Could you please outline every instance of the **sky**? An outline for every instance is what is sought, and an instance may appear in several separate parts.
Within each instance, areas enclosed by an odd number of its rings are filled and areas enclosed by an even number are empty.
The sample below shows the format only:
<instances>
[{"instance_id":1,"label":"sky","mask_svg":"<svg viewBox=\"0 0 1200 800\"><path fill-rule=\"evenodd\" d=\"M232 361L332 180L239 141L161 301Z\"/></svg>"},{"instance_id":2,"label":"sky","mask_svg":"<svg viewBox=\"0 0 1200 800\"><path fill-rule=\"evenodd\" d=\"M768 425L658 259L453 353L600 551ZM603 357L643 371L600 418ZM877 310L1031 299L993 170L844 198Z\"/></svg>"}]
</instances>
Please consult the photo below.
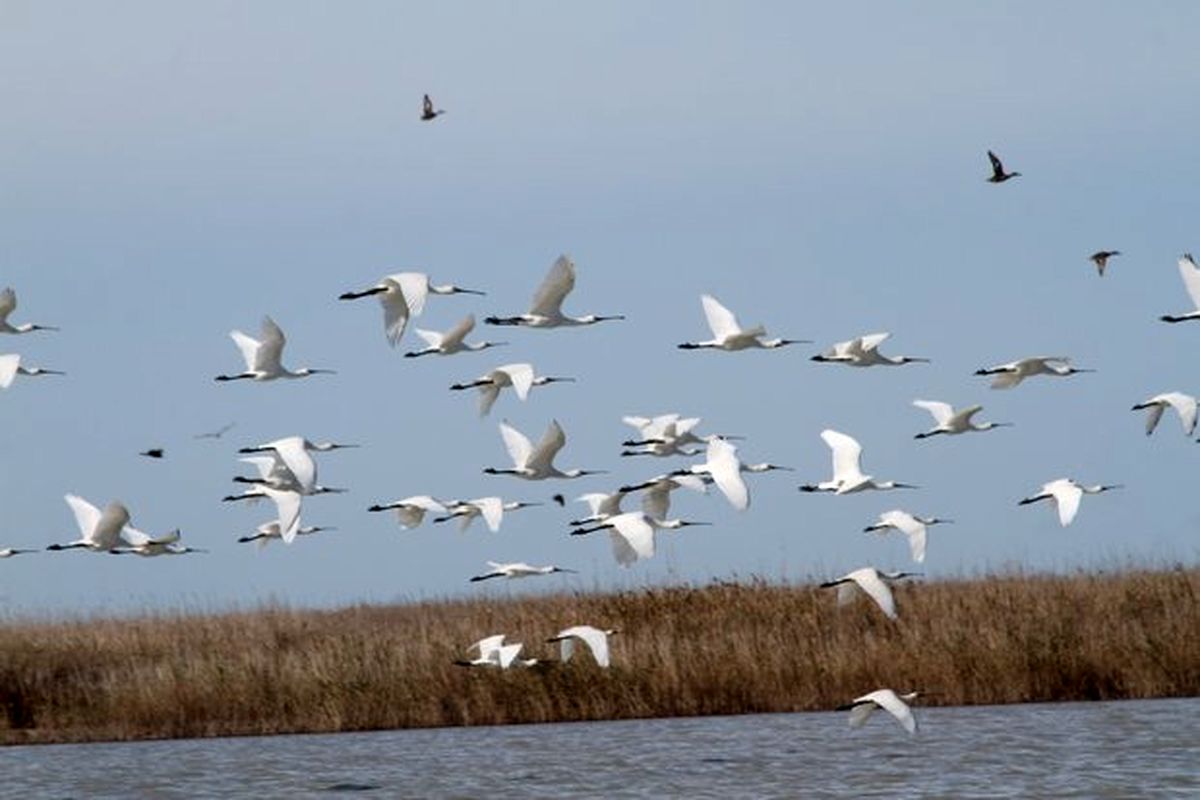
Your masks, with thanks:
<instances>
[{"instance_id":1,"label":"sky","mask_svg":"<svg viewBox=\"0 0 1200 800\"><path fill-rule=\"evenodd\" d=\"M1197 562L1200 519L1192 472L1200 451L1169 415L1152 438L1129 406L1163 390L1200 391L1194 364L1200 324L1164 325L1157 315L1190 310L1174 261L1200 242L1194 199L1198 6L1186 3L924 4L547 3L82 3L6 0L0 7L0 278L21 300L13 321L59 325L62 332L0 337L0 350L69 375L18 381L0 396L0 546L39 547L78 537L64 494L124 502L143 531L182 529L185 542L211 553L159 559L42 553L0 561L1 613L18 617L244 608L270 601L305 606L705 582L715 578L823 579L858 567L911 568L904 541L867 536L861 529L892 507L957 520L931 530L925 573L932 579L1015 569L1059 571ZM751 477L752 508L739 514L718 496L675 494L672 515L714 524L661 535L656 559L619 569L604 535L568 537L566 523L585 507L548 505L550 495L602 491L687 464L685 459L620 459L623 414L703 416L702 432L741 434L740 456L796 469ZM466 314L519 314L559 253L579 268L567 313L622 313L627 320L574 330L477 329L475 336L511 342L481 353L412 360L386 343L377 303L336 298L404 269L488 292L486 297L432 297L416 326L446 330ZM363 446L319 456L321 482L349 492L305 500L304 521L339 530L260 550L234 541L272 517L271 509L219 503L238 471L236 448L295 434ZM506 517L500 533L427 525L408 532L366 506L415 494L547 502ZM496 425L505 418L536 441L553 418L569 436L557 464L612 471L586 480L535 483L481 474L508 461ZM296 382L216 384L212 376L242 368L229 330L253 332L267 313L288 333L285 363L338 370ZM834 497L796 492L831 471L821 429L840 429L863 442L865 472L921 485L919 490ZM698 297L707 292L770 333L816 344L738 353L677 350L676 343L708 337ZM526 404L504 395L488 418L448 385L516 360L579 382L535 390ZM1068 356L1098 372L992 391L974 369L1043 353ZM932 364L858 370L808 361L833 341L890 330L886 353L930 357ZM986 406L980 418L1016 424L993 432L913 441L931 422L913 398ZM1063 530L1050 509L1015 502L1061 476L1127 488L1085 500L1075 524ZM568 566L580 574L469 585L488 559ZM989 147L1023 176L1002 185L987 184ZM1086 258L1097 249L1121 249L1102 280ZM418 120L423 92L448 112L429 125ZM233 421L237 425L219 441L192 438ZM167 449L161 463L136 455L150 446Z\"/></svg>"}]
</instances>

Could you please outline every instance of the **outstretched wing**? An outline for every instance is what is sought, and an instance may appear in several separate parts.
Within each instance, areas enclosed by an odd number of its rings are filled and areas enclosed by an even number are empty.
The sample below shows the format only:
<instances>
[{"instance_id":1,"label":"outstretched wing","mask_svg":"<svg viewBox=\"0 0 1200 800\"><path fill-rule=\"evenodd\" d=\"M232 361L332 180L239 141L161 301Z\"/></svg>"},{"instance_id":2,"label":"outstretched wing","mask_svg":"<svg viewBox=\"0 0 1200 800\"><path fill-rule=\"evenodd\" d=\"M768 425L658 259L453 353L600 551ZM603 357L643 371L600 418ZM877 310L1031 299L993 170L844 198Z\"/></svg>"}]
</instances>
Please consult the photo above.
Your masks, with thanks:
<instances>
[{"instance_id":1,"label":"outstretched wing","mask_svg":"<svg viewBox=\"0 0 1200 800\"><path fill-rule=\"evenodd\" d=\"M81 534L85 538L89 538L93 535L102 514L99 509L82 498L72 494L68 494L63 497L72 511Z\"/></svg>"},{"instance_id":2,"label":"outstretched wing","mask_svg":"<svg viewBox=\"0 0 1200 800\"><path fill-rule=\"evenodd\" d=\"M0 389L5 389L9 387L15 378L20 362L20 354L6 354L0 356Z\"/></svg>"},{"instance_id":3,"label":"outstretched wing","mask_svg":"<svg viewBox=\"0 0 1200 800\"><path fill-rule=\"evenodd\" d=\"M518 469L526 467L534 449L529 439L505 421L500 424L499 428L505 445L511 459Z\"/></svg>"},{"instance_id":4,"label":"outstretched wing","mask_svg":"<svg viewBox=\"0 0 1200 800\"><path fill-rule=\"evenodd\" d=\"M858 481L863 477L860 466L861 446L855 439L843 433L830 429L821 431L821 438L830 447L832 454L833 480L838 481Z\"/></svg>"},{"instance_id":5,"label":"outstretched wing","mask_svg":"<svg viewBox=\"0 0 1200 800\"><path fill-rule=\"evenodd\" d=\"M953 408L948 404L940 401L914 400L912 404L916 407L924 409L931 414L938 426L945 425L954 416Z\"/></svg>"},{"instance_id":6,"label":"outstretched wing","mask_svg":"<svg viewBox=\"0 0 1200 800\"><path fill-rule=\"evenodd\" d=\"M892 619L896 618L895 602L892 591L879 575L875 569L865 568L850 573L849 577L876 603L886 616Z\"/></svg>"},{"instance_id":7,"label":"outstretched wing","mask_svg":"<svg viewBox=\"0 0 1200 800\"><path fill-rule=\"evenodd\" d=\"M257 354L260 346L258 341L246 334L238 330L232 330L229 335L235 343L239 350L248 371L252 371L256 370Z\"/></svg>"},{"instance_id":8,"label":"outstretched wing","mask_svg":"<svg viewBox=\"0 0 1200 800\"><path fill-rule=\"evenodd\" d=\"M552 420L543 437L531 455L527 464L532 469L539 470L548 468L552 463L554 458L566 443L566 437L564 432L557 420Z\"/></svg>"},{"instance_id":9,"label":"outstretched wing","mask_svg":"<svg viewBox=\"0 0 1200 800\"><path fill-rule=\"evenodd\" d=\"M498 371L504 372L509 378L515 392L521 401L526 401L534 379L534 370L531 364L525 363L517 363L499 367Z\"/></svg>"},{"instance_id":10,"label":"outstretched wing","mask_svg":"<svg viewBox=\"0 0 1200 800\"><path fill-rule=\"evenodd\" d=\"M708 325L715 340L722 340L731 335L735 335L741 332L741 328L734 314L709 294L701 295L701 301Z\"/></svg>"},{"instance_id":11,"label":"outstretched wing","mask_svg":"<svg viewBox=\"0 0 1200 800\"><path fill-rule=\"evenodd\" d=\"M468 334L476 327L476 320L474 314L469 314L454 327L441 336L441 345L451 347L460 345Z\"/></svg>"},{"instance_id":12,"label":"outstretched wing","mask_svg":"<svg viewBox=\"0 0 1200 800\"><path fill-rule=\"evenodd\" d=\"M570 257L563 254L554 263L534 295L530 310L533 315L554 317L561 312L561 305L565 297L575 286L575 266Z\"/></svg>"},{"instance_id":13,"label":"outstretched wing","mask_svg":"<svg viewBox=\"0 0 1200 800\"><path fill-rule=\"evenodd\" d=\"M269 316L265 316L262 321L261 334L261 340L257 349L254 364L251 369L268 371L281 364L282 351L286 343L286 338L282 330Z\"/></svg>"},{"instance_id":14,"label":"outstretched wing","mask_svg":"<svg viewBox=\"0 0 1200 800\"><path fill-rule=\"evenodd\" d=\"M1200 270L1190 254L1186 254L1178 260L1179 271L1187 292L1195 307L1200 311Z\"/></svg>"},{"instance_id":15,"label":"outstretched wing","mask_svg":"<svg viewBox=\"0 0 1200 800\"><path fill-rule=\"evenodd\" d=\"M1192 396L1177 392L1168 392L1161 397L1179 414L1186 435L1191 435L1195 428L1197 420L1197 399Z\"/></svg>"},{"instance_id":16,"label":"outstretched wing","mask_svg":"<svg viewBox=\"0 0 1200 800\"><path fill-rule=\"evenodd\" d=\"M1053 495L1056 503L1061 526L1066 527L1071 523L1077 514L1083 493L1081 489L1071 481L1055 481L1045 489Z\"/></svg>"},{"instance_id":17,"label":"outstretched wing","mask_svg":"<svg viewBox=\"0 0 1200 800\"><path fill-rule=\"evenodd\" d=\"M17 308L17 300L15 292L11 287L7 287L2 291L0 291L0 324L4 323L9 315Z\"/></svg>"},{"instance_id":18,"label":"outstretched wing","mask_svg":"<svg viewBox=\"0 0 1200 800\"><path fill-rule=\"evenodd\" d=\"M421 316L428 294L428 277L425 273L411 272L403 272L388 277L400 287L410 317Z\"/></svg>"},{"instance_id":19,"label":"outstretched wing","mask_svg":"<svg viewBox=\"0 0 1200 800\"><path fill-rule=\"evenodd\" d=\"M475 499L468 502L472 505L479 509L489 530L497 533L501 525L503 514L503 500L499 497L486 497Z\"/></svg>"}]
</instances>

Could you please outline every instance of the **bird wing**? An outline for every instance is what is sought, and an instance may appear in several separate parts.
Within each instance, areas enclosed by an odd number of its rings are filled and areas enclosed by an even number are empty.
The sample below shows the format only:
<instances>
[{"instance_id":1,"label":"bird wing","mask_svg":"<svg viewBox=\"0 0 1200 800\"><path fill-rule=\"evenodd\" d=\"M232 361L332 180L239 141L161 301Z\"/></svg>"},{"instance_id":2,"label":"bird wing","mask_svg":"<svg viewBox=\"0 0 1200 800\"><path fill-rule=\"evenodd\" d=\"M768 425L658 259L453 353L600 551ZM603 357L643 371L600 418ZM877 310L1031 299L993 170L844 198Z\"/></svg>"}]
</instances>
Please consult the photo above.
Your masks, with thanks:
<instances>
[{"instance_id":1,"label":"bird wing","mask_svg":"<svg viewBox=\"0 0 1200 800\"><path fill-rule=\"evenodd\" d=\"M101 513L99 509L81 497L68 493L64 498L74 514L75 520L83 538L89 539L95 530L101 517Z\"/></svg>"},{"instance_id":2,"label":"bird wing","mask_svg":"<svg viewBox=\"0 0 1200 800\"><path fill-rule=\"evenodd\" d=\"M272 444L274 450L288 469L294 475L297 482L304 492L310 491L316 486L317 466L315 461L305 447L304 440L297 436L278 440Z\"/></svg>"},{"instance_id":3,"label":"bird wing","mask_svg":"<svg viewBox=\"0 0 1200 800\"><path fill-rule=\"evenodd\" d=\"M574 629L566 629L557 636L560 642L560 660L564 663L568 663L574 654L574 640L569 632Z\"/></svg>"},{"instance_id":4,"label":"bird wing","mask_svg":"<svg viewBox=\"0 0 1200 800\"><path fill-rule=\"evenodd\" d=\"M1056 503L1060 522L1063 527L1068 526L1074 519L1078 511L1083 492L1077 485L1068 480L1059 480L1046 485L1044 489L1052 494Z\"/></svg>"},{"instance_id":5,"label":"bird wing","mask_svg":"<svg viewBox=\"0 0 1200 800\"><path fill-rule=\"evenodd\" d=\"M123 504L113 501L105 507L90 535L85 535L95 546L107 550L112 549L122 544L121 533L129 521L129 512Z\"/></svg>"},{"instance_id":6,"label":"bird wing","mask_svg":"<svg viewBox=\"0 0 1200 800\"><path fill-rule=\"evenodd\" d=\"M642 510L645 515L656 520L664 520L669 511L670 505L670 484L666 481L659 481L643 491L641 503ZM690 476L699 480L698 476Z\"/></svg>"},{"instance_id":7,"label":"bird wing","mask_svg":"<svg viewBox=\"0 0 1200 800\"><path fill-rule=\"evenodd\" d=\"M611 526L611 535L614 557L621 566L628 566L641 559L653 558L655 551L654 530L640 513L631 512L608 519Z\"/></svg>"},{"instance_id":8,"label":"bird wing","mask_svg":"<svg viewBox=\"0 0 1200 800\"><path fill-rule=\"evenodd\" d=\"M645 428L652 423L652 419L647 417L630 415L622 417L622 422L627 425L633 427L641 435Z\"/></svg>"},{"instance_id":9,"label":"bird wing","mask_svg":"<svg viewBox=\"0 0 1200 800\"><path fill-rule=\"evenodd\" d=\"M1146 408L1147 414L1145 424L1145 429L1146 435L1151 435L1159 423L1165 408L1164 402L1154 402ZM1155 400L1166 400L1161 395Z\"/></svg>"},{"instance_id":10,"label":"bird wing","mask_svg":"<svg viewBox=\"0 0 1200 800\"><path fill-rule=\"evenodd\" d=\"M982 410L983 406L978 404L959 410L954 416L961 420L965 424L969 425L971 423L971 419Z\"/></svg>"},{"instance_id":11,"label":"bird wing","mask_svg":"<svg viewBox=\"0 0 1200 800\"><path fill-rule=\"evenodd\" d=\"M866 696L897 719L911 735L917 731L917 722L908 705L902 701L890 688L873 692Z\"/></svg>"},{"instance_id":12,"label":"bird wing","mask_svg":"<svg viewBox=\"0 0 1200 800\"><path fill-rule=\"evenodd\" d=\"M515 644L504 645L500 646L495 652L500 668L505 669L509 668L520 652L523 647L523 643L513 643Z\"/></svg>"},{"instance_id":13,"label":"bird wing","mask_svg":"<svg viewBox=\"0 0 1200 800\"><path fill-rule=\"evenodd\" d=\"M821 438L830 448L832 452L833 480L839 482L847 481L855 483L864 477L860 467L861 445L853 438L840 432L830 429L821 431Z\"/></svg>"},{"instance_id":14,"label":"bird wing","mask_svg":"<svg viewBox=\"0 0 1200 800\"><path fill-rule=\"evenodd\" d=\"M282 330L269 316L264 316L260 333L261 339L255 357L255 364L251 369L269 371L280 366L283 349L286 343L286 338Z\"/></svg>"},{"instance_id":15,"label":"bird wing","mask_svg":"<svg viewBox=\"0 0 1200 800\"><path fill-rule=\"evenodd\" d=\"M924 562L927 536L927 528L925 524L907 512L897 510L884 513L880 517L881 521L894 527L906 535L908 540L913 561L920 563Z\"/></svg>"},{"instance_id":16,"label":"bird wing","mask_svg":"<svg viewBox=\"0 0 1200 800\"><path fill-rule=\"evenodd\" d=\"M494 384L486 384L478 387L479 393L479 416L486 416L490 411L499 396L500 391L500 387Z\"/></svg>"},{"instance_id":17,"label":"bird wing","mask_svg":"<svg viewBox=\"0 0 1200 800\"><path fill-rule=\"evenodd\" d=\"M276 507L278 524L283 541L289 544L295 539L300 525L300 515L302 499L300 493L289 491L269 491L268 492Z\"/></svg>"},{"instance_id":18,"label":"bird wing","mask_svg":"<svg viewBox=\"0 0 1200 800\"><path fill-rule=\"evenodd\" d=\"M715 340L721 340L741 332L741 328L734 314L711 295L706 294L701 296L701 301L708 325Z\"/></svg>"},{"instance_id":19,"label":"bird wing","mask_svg":"<svg viewBox=\"0 0 1200 800\"><path fill-rule=\"evenodd\" d=\"M394 347L402 338L410 317L410 311L401 285L395 278L400 276L388 276L381 282L390 289L378 295L384 316L385 335L390 345Z\"/></svg>"},{"instance_id":20,"label":"bird wing","mask_svg":"<svg viewBox=\"0 0 1200 800\"><path fill-rule=\"evenodd\" d=\"M428 294L428 287L429 283L427 274L416 272L405 272L388 276L399 288L403 296L409 317L421 316Z\"/></svg>"},{"instance_id":21,"label":"bird wing","mask_svg":"<svg viewBox=\"0 0 1200 800\"><path fill-rule=\"evenodd\" d=\"M278 458L273 455L261 455L244 457L237 459L241 462L250 464L255 467L259 474L260 478L266 480L271 478L275 467L279 462Z\"/></svg>"},{"instance_id":22,"label":"bird wing","mask_svg":"<svg viewBox=\"0 0 1200 800\"><path fill-rule=\"evenodd\" d=\"M484 497L469 501L469 503L479 509L488 528L493 532L498 532L501 525L503 514L503 500L499 497Z\"/></svg>"},{"instance_id":23,"label":"bird wing","mask_svg":"<svg viewBox=\"0 0 1200 800\"><path fill-rule=\"evenodd\" d=\"M487 658L489 654L502 646L505 638L505 634L498 634L486 637L474 643L468 647L468 651L478 649L481 658Z\"/></svg>"},{"instance_id":24,"label":"bird wing","mask_svg":"<svg viewBox=\"0 0 1200 800\"><path fill-rule=\"evenodd\" d=\"M473 314L469 314L463 319L457 325L441 336L441 344L448 347L461 345L466 336L476 327L476 319Z\"/></svg>"},{"instance_id":25,"label":"bird wing","mask_svg":"<svg viewBox=\"0 0 1200 800\"><path fill-rule=\"evenodd\" d=\"M747 509L750 503L748 488L741 474L741 466L736 454L736 447L723 439L714 439L708 443L707 454L707 461L709 473L718 487L733 507L739 511Z\"/></svg>"},{"instance_id":26,"label":"bird wing","mask_svg":"<svg viewBox=\"0 0 1200 800\"><path fill-rule=\"evenodd\" d=\"M257 355L260 345L259 341L238 330L233 330L229 334L237 346L246 365L247 370L252 371L256 369Z\"/></svg>"},{"instance_id":27,"label":"bird wing","mask_svg":"<svg viewBox=\"0 0 1200 800\"><path fill-rule=\"evenodd\" d=\"M912 404L916 407L924 409L934 418L935 422L938 426L943 426L953 417L954 413L952 406L946 403L938 401L914 400Z\"/></svg>"},{"instance_id":28,"label":"bird wing","mask_svg":"<svg viewBox=\"0 0 1200 800\"><path fill-rule=\"evenodd\" d=\"M534 378L534 370L531 364L525 363L517 363L502 366L497 369L507 375L512 384L514 390L520 400L525 402L531 389Z\"/></svg>"},{"instance_id":29,"label":"bird wing","mask_svg":"<svg viewBox=\"0 0 1200 800\"><path fill-rule=\"evenodd\" d=\"M892 591L874 568L866 568L853 571L847 576L852 580L867 594L873 599L887 617L895 619L897 615Z\"/></svg>"},{"instance_id":30,"label":"bird wing","mask_svg":"<svg viewBox=\"0 0 1200 800\"><path fill-rule=\"evenodd\" d=\"M990 384L991 388L996 389L1007 389L1015 387L1023 381L1024 377L1021 370L1015 370L998 373L994 375Z\"/></svg>"},{"instance_id":31,"label":"bird wing","mask_svg":"<svg viewBox=\"0 0 1200 800\"><path fill-rule=\"evenodd\" d=\"M576 500L587 504L591 515L596 516L600 514L602 506L609 499L609 495L598 492L581 494Z\"/></svg>"},{"instance_id":32,"label":"bird wing","mask_svg":"<svg viewBox=\"0 0 1200 800\"><path fill-rule=\"evenodd\" d=\"M1197 398L1178 392L1170 392L1160 396L1179 414L1185 434L1190 436L1194 431L1197 420Z\"/></svg>"},{"instance_id":33,"label":"bird wing","mask_svg":"<svg viewBox=\"0 0 1200 800\"><path fill-rule=\"evenodd\" d=\"M890 337L891 334L887 332L880 332L862 336L857 339L858 346L864 353L875 350L881 344Z\"/></svg>"},{"instance_id":34,"label":"bird wing","mask_svg":"<svg viewBox=\"0 0 1200 800\"><path fill-rule=\"evenodd\" d=\"M443 334L439 332L416 328L415 333L431 348L440 349L449 337L449 333Z\"/></svg>"},{"instance_id":35,"label":"bird wing","mask_svg":"<svg viewBox=\"0 0 1200 800\"><path fill-rule=\"evenodd\" d=\"M561 305L566 295L573 290L575 282L575 266L570 257L564 254L555 261L535 293L531 304L530 313L534 315L553 317L561 313Z\"/></svg>"},{"instance_id":36,"label":"bird wing","mask_svg":"<svg viewBox=\"0 0 1200 800\"><path fill-rule=\"evenodd\" d=\"M537 470L548 468L556 455L566 443L566 436L558 421L553 419L543 437L530 457L527 466Z\"/></svg>"},{"instance_id":37,"label":"bird wing","mask_svg":"<svg viewBox=\"0 0 1200 800\"><path fill-rule=\"evenodd\" d=\"M7 287L2 291L0 291L0 324L4 323L9 315L17 308L17 300L15 292L11 287Z\"/></svg>"},{"instance_id":38,"label":"bird wing","mask_svg":"<svg viewBox=\"0 0 1200 800\"><path fill-rule=\"evenodd\" d=\"M988 150L987 153L994 174L998 176L1003 173L1003 167L1001 162L994 152Z\"/></svg>"},{"instance_id":39,"label":"bird wing","mask_svg":"<svg viewBox=\"0 0 1200 800\"><path fill-rule=\"evenodd\" d=\"M584 625L569 628L559 633L559 636L564 636L578 638L588 646L598 666L603 667L608 667L610 663L607 636L603 631L591 626Z\"/></svg>"},{"instance_id":40,"label":"bird wing","mask_svg":"<svg viewBox=\"0 0 1200 800\"><path fill-rule=\"evenodd\" d=\"M499 427L507 451L516 468L521 469L526 467L533 452L533 448L529 439L506 422L502 422Z\"/></svg>"},{"instance_id":41,"label":"bird wing","mask_svg":"<svg viewBox=\"0 0 1200 800\"><path fill-rule=\"evenodd\" d=\"M423 110L425 115L433 114L433 103L429 95L426 93L423 97Z\"/></svg>"},{"instance_id":42,"label":"bird wing","mask_svg":"<svg viewBox=\"0 0 1200 800\"><path fill-rule=\"evenodd\" d=\"M5 389L9 387L15 378L20 362L21 355L17 354L0 355L0 389Z\"/></svg>"},{"instance_id":43,"label":"bird wing","mask_svg":"<svg viewBox=\"0 0 1200 800\"><path fill-rule=\"evenodd\" d=\"M1178 268L1186 290L1196 308L1200 311L1200 269L1193 260L1190 254L1186 254L1178 260Z\"/></svg>"},{"instance_id":44,"label":"bird wing","mask_svg":"<svg viewBox=\"0 0 1200 800\"><path fill-rule=\"evenodd\" d=\"M878 706L872 702L862 702L853 706L849 712L849 725L854 728L861 727L872 715L874 711Z\"/></svg>"}]
</instances>

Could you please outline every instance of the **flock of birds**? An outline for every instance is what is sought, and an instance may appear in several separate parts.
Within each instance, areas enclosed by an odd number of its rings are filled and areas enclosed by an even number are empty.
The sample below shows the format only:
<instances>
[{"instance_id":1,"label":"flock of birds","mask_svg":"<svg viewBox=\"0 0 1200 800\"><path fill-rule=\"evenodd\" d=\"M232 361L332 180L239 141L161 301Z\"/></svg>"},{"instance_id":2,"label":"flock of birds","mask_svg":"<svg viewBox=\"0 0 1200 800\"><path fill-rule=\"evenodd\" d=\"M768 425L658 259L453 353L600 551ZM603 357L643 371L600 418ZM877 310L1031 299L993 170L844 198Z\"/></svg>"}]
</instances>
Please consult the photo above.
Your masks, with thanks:
<instances>
[{"instance_id":1,"label":"flock of birds","mask_svg":"<svg viewBox=\"0 0 1200 800\"><path fill-rule=\"evenodd\" d=\"M700 419L673 413L623 419L636 433L622 443L622 456L704 459L606 492L589 492L578 497L590 513L570 521L571 536L608 532L615 561L625 567L653 557L658 533L710 523L668 517L672 492L682 489L705 494L713 485L733 508L744 512L752 502L747 476L790 468L771 463L744 463L738 455L737 436L697 432ZM276 514L238 542L292 541L330 528L301 524L303 499L346 490L319 484L316 454L357 446L293 436L241 448L241 459L255 474L233 478L245 491L224 497L225 502L270 500ZM117 500L100 509L77 495L65 495L81 537L46 548L151 557L204 552L183 544L179 529L156 537L133 528L129 510ZM541 504L487 496L470 499L442 499L424 493L372 505L369 512L393 512L402 529L455 520L463 531L479 517L490 531L499 531L505 515ZM382 306L385 340L394 347L401 343L410 321L421 315L430 296L483 295L479 290L432 282L425 273L405 272L385 276L372 286L340 295L345 302L372 297ZM484 318L488 326L546 329L588 326L625 319L619 314L568 315L562 305L576 283L576 264L566 254L556 259L525 312ZM557 466L556 459L568 441L560 423L552 420L537 444L506 421L498 427L512 465L483 468L485 474L533 481L578 479L601 471ZM217 382L301 379L334 372L330 369L284 366L285 333L267 316L257 338L237 330L230 333L245 366L241 371L215 376ZM833 456L830 478L798 486L801 491L839 495L918 488L894 479L881 480L863 471L861 443L846 433L827 428L819 434ZM678 344L682 350L773 350L810 341L768 336L765 326L746 327L711 294L699 299L712 338ZM534 388L575 380L570 377L538 375L532 363L501 365L474 379L452 384L451 391L477 391L480 415L487 415L506 388L524 402ZM821 585L836 589L839 606L864 593L891 620L899 615L890 585L921 573L884 571L865 565ZM859 368L897 366L929 362L924 357L885 355L880 349L890 335L882 331L839 341L810 360ZM990 377L992 389L1010 389L1033 377L1067 377L1090 370L1076 368L1067 356L1034 356L980 369L975 374ZM918 399L912 404L932 416L933 427L915 434L916 439L995 430L1010 422L976 422L982 405L956 409L944 402ZM1115 484L1083 484L1065 476L1048 482L1019 504L1053 503L1062 526L1072 524L1083 496L1121 488ZM425 347L404 353L406 357L446 356L489 349L505 342L468 341L477 324L472 313L446 332L415 329ZM905 535L915 563L925 561L928 527L953 521L896 509L884 512L864 531ZM453 662L466 667L506 669L547 663L535 658L519 658L523 646L497 634L480 639L467 649L477 657ZM852 726L862 724L877 707L889 712L911 733L918 725L907 703L919 695L879 689L846 704ZM598 667L610 666L609 638L617 630L581 625L564 629L547 641L560 643L560 662L570 661L577 641L586 645ZM1134 410L1146 410L1146 434L1153 432L1167 407L1177 413L1188 436L1195 432L1197 398L1169 391L1136 404ZM487 570L469 578L472 583L574 572L557 565L487 562ZM1161 317L1166 323L1200 319L1200 269L1188 254L1177 262L1183 282L1196 310ZM19 354L0 355L0 388L8 389L17 377L63 375L57 370L24 365ZM17 308L17 294L9 287L0 294L0 334L58 330L52 326L8 321ZM999 184L1017 177L989 150L993 173L988 181ZM420 119L429 122L444 114L426 94ZM1100 277L1118 250L1091 255ZM641 510L622 510L624 499L639 493ZM0 550L0 559L35 551L9 547ZM220 439L233 424L196 438ZM141 455L162 459L163 451L157 447ZM564 506L567 498L555 493L553 501Z\"/></svg>"}]
</instances>

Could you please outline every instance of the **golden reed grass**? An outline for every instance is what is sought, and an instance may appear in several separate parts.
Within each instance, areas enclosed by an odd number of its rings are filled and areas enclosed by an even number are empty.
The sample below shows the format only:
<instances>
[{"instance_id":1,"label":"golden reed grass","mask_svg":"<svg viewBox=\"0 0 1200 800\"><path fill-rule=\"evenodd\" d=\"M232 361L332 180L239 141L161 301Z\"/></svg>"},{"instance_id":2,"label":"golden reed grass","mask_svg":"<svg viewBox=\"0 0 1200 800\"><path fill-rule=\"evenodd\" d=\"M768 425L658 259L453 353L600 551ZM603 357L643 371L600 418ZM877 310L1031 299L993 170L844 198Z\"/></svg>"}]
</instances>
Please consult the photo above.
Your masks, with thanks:
<instances>
[{"instance_id":1,"label":"golden reed grass","mask_svg":"<svg viewBox=\"0 0 1200 800\"><path fill-rule=\"evenodd\" d=\"M867 601L838 609L831 590L757 582L595 594L448 601L319 611L267 608L251 612L165 615L119 620L7 623L0 627L0 742L11 743L309 732L827 709L878 686L931 689L939 704L980 704L1193 695L1200 693L1200 569L1058 576L1012 575L898 586L899 621L888 621ZM599 670L586 656L564 666L525 670L466 669L451 665L475 639L498 631L526 644L525 656L555 658L555 647L543 641L564 626L583 623L619 628L611 670Z\"/></svg>"}]
</instances>

